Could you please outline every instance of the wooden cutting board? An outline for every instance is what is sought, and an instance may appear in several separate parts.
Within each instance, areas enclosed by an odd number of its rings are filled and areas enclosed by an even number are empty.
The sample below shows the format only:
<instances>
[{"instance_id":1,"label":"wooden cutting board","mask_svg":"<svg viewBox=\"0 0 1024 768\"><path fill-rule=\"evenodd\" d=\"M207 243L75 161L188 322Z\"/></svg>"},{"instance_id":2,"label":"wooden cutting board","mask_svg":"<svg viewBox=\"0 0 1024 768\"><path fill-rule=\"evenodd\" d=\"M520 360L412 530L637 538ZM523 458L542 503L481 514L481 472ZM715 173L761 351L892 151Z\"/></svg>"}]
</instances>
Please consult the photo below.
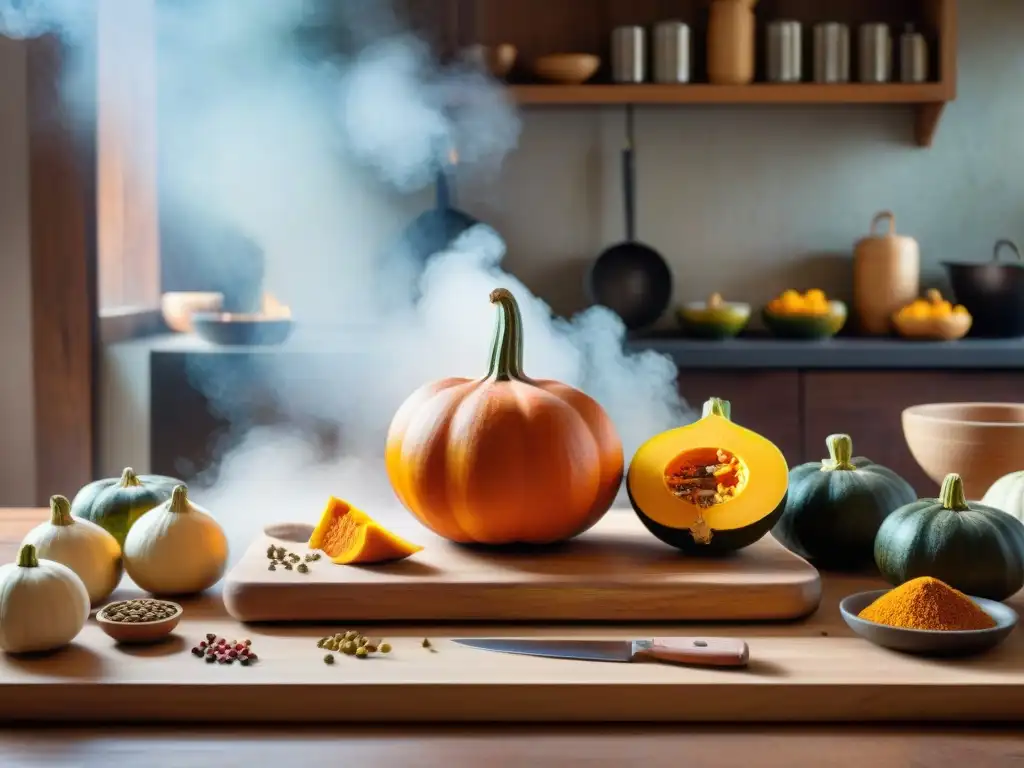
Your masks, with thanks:
<instances>
[{"instance_id":1,"label":"wooden cutting board","mask_svg":"<svg viewBox=\"0 0 1024 768\"><path fill-rule=\"evenodd\" d=\"M651 536L631 511L614 510L585 535L554 550L523 552L497 552L454 545L417 526L395 531L426 548L409 559L391 564L359 567L336 565L325 558L310 564L309 573L268 569L267 548L275 543L303 555L312 526L300 524L273 526L256 540L224 580L224 601L229 614L239 621L653 621L787 620L804 616L816 610L822 593L819 575L811 565L784 548L770 536L724 560L686 557Z\"/></svg>"}]
</instances>

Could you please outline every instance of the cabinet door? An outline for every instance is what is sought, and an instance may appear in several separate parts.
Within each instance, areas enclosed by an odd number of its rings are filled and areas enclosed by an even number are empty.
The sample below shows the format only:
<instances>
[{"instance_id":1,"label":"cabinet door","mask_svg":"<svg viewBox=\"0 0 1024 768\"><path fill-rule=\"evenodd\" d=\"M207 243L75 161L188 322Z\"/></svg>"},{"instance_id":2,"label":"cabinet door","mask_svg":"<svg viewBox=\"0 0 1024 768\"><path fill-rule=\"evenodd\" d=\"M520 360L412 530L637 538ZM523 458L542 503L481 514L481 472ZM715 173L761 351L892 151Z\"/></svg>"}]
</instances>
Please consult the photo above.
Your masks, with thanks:
<instances>
[{"instance_id":1,"label":"cabinet door","mask_svg":"<svg viewBox=\"0 0 1024 768\"><path fill-rule=\"evenodd\" d=\"M804 377L804 444L811 460L826 457L825 438L832 433L849 433L853 439L855 454L865 456L893 470L908 480L921 496L934 497L939 489L919 467L909 451L902 432L901 413L907 407L928 402L1019 401L1024 390L1024 373L935 371L919 372L851 372L805 372Z\"/></svg>"},{"instance_id":2,"label":"cabinet door","mask_svg":"<svg viewBox=\"0 0 1024 768\"><path fill-rule=\"evenodd\" d=\"M736 370L732 371L683 371L679 377L679 388L682 395L693 409L699 412L704 401L711 397L718 397L730 401L733 417L737 423L773 441L782 451L791 467L803 460L799 377L797 371L775 371Z\"/></svg>"}]
</instances>

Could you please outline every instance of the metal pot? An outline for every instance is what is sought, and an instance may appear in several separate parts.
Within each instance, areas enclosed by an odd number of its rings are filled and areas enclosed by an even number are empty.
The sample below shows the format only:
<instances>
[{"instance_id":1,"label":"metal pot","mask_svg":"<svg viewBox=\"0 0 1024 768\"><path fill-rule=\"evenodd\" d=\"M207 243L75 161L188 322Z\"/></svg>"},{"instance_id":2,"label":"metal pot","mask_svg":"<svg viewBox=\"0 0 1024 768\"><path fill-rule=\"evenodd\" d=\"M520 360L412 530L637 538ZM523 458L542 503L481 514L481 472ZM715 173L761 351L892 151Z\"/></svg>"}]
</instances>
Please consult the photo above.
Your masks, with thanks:
<instances>
[{"instance_id":1,"label":"metal pot","mask_svg":"<svg viewBox=\"0 0 1024 768\"><path fill-rule=\"evenodd\" d=\"M1001 338L1024 337L1024 265L1020 250L1013 240L1001 239L994 245L992 261L984 263L943 262L957 303L962 304L974 318L970 336ZM1018 263L999 263L999 255L1005 249L1010 249L1016 257Z\"/></svg>"}]
</instances>

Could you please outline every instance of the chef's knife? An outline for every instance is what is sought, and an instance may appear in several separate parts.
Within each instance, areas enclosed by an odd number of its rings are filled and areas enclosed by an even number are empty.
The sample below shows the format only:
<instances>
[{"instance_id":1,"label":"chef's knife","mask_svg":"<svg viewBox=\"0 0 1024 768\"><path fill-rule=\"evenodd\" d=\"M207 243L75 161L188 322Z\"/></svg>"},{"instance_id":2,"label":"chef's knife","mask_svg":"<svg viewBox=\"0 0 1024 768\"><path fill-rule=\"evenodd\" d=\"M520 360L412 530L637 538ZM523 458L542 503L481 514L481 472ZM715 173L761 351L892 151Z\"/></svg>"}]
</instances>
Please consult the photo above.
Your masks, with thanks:
<instances>
[{"instance_id":1,"label":"chef's knife","mask_svg":"<svg viewBox=\"0 0 1024 768\"><path fill-rule=\"evenodd\" d=\"M731 638L693 637L661 637L652 639L610 640L568 639L564 640L497 638L467 638L454 640L457 644L486 651L576 660L612 662L629 662L645 660L674 664L739 667L746 666L749 656L748 646L743 640Z\"/></svg>"}]
</instances>

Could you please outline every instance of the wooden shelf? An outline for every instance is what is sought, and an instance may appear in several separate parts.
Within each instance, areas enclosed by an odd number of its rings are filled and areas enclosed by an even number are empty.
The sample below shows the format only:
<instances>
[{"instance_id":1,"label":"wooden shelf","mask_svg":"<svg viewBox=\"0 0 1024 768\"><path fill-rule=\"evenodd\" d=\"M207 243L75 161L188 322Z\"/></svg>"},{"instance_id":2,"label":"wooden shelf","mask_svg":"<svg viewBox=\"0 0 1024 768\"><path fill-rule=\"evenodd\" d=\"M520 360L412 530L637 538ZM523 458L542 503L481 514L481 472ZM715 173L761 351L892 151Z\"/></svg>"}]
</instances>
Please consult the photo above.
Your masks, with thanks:
<instances>
[{"instance_id":1,"label":"wooden shelf","mask_svg":"<svg viewBox=\"0 0 1024 768\"><path fill-rule=\"evenodd\" d=\"M510 90L518 103L525 106L644 105L703 105L722 104L745 105L909 105L914 107L914 141L918 147L930 147L945 104L955 98L955 90L945 83L903 84L818 84L810 83L788 84L759 84L743 86L725 86L702 84L668 85L652 84L510 85Z\"/></svg>"},{"instance_id":2,"label":"wooden shelf","mask_svg":"<svg viewBox=\"0 0 1024 768\"><path fill-rule=\"evenodd\" d=\"M524 105L553 105L646 104L650 105L701 104L923 104L947 101L947 89L942 83L908 84L829 84L795 83L791 84L754 84L743 86L726 86L703 84L666 85L652 84L513 85L509 86L517 101Z\"/></svg>"}]
</instances>

